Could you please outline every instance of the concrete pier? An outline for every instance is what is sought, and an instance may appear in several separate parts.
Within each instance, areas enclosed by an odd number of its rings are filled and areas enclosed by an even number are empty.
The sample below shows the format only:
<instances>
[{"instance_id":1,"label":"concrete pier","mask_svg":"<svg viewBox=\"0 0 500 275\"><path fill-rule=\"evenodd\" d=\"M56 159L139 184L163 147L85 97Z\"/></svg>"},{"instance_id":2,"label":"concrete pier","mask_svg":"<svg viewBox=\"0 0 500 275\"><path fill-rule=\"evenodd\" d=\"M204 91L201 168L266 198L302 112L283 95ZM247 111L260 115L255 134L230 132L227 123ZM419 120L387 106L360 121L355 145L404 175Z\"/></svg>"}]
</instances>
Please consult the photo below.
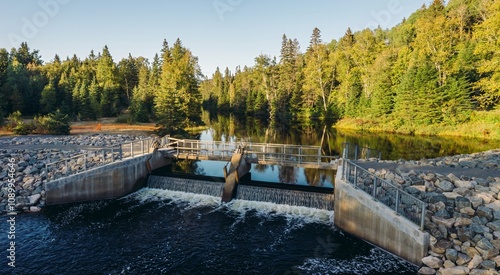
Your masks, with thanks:
<instances>
[{"instance_id":1,"label":"concrete pier","mask_svg":"<svg viewBox=\"0 0 500 275\"><path fill-rule=\"evenodd\" d=\"M93 169L80 174L73 175L45 183L46 197L46 204L50 205L79 202L108 199L121 197L131 193L141 188L145 183L145 178L149 175L148 167L146 163L148 159L152 170L172 163L170 159L163 156L160 149L159 152L146 154L145 155L126 159L102 166Z\"/></svg>"},{"instance_id":2,"label":"concrete pier","mask_svg":"<svg viewBox=\"0 0 500 275\"><path fill-rule=\"evenodd\" d=\"M356 188L342 179L342 173L338 173L335 180L334 221L335 226L344 231L390 252L408 261L417 265L421 265L421 261L427 254L430 238L429 234L420 230L419 226L398 215L390 208L376 201L372 197L361 190ZM343 171L340 166L338 171Z\"/></svg>"}]
</instances>

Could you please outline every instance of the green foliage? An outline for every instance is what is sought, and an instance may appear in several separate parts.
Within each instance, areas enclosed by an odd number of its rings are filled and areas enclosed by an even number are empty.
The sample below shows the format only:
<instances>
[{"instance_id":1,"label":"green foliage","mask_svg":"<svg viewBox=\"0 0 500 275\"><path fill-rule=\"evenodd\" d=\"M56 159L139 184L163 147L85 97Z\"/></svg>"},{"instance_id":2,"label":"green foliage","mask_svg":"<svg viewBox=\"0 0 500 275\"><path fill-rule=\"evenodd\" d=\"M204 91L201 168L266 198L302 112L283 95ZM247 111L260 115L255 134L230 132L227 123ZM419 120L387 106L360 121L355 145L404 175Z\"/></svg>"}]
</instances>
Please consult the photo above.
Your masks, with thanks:
<instances>
[{"instance_id":1,"label":"green foliage","mask_svg":"<svg viewBox=\"0 0 500 275\"><path fill-rule=\"evenodd\" d=\"M57 110L56 112L48 114L49 115L43 116L35 117L34 121L35 129L32 129L38 134L61 135L70 135L70 119L68 115L64 114Z\"/></svg>"},{"instance_id":2,"label":"green foliage","mask_svg":"<svg viewBox=\"0 0 500 275\"><path fill-rule=\"evenodd\" d=\"M116 123L125 124L130 124L134 122L133 119L133 117L129 114L122 114L118 116L115 121Z\"/></svg>"},{"instance_id":3,"label":"green foliage","mask_svg":"<svg viewBox=\"0 0 500 275\"><path fill-rule=\"evenodd\" d=\"M421 128L434 129L464 125L470 122L472 114L482 111L491 111L500 107L500 42L500 2L488 0L437 0L420 9L392 29L366 29L354 32L349 27L342 38L324 43L319 28L313 30L308 48L302 53L298 41L283 34L279 59L263 54L256 57L253 67L216 69L210 79L202 78L197 57L177 39L171 48L165 40L160 55L155 55L150 64L146 58L129 56L116 64L106 45L98 55L92 52L82 60L75 56L62 61L57 54L51 62L43 64L37 50L31 50L25 42L9 52L0 48L0 114L8 114L18 110L25 115L47 114L57 109L75 119L88 120L121 114L125 110L130 110L130 120L141 122L157 121L165 134L179 132L186 126L201 123L201 106L213 116L217 113L256 117L280 125L291 125L301 119L332 121L348 117L354 121L383 121L391 131L413 132Z\"/></svg>"},{"instance_id":4,"label":"green foliage","mask_svg":"<svg viewBox=\"0 0 500 275\"><path fill-rule=\"evenodd\" d=\"M33 132L36 128L35 124L32 122L26 123L22 122L18 124L12 129L12 130L14 134L19 135L28 135L33 133Z\"/></svg>"},{"instance_id":5,"label":"green foliage","mask_svg":"<svg viewBox=\"0 0 500 275\"><path fill-rule=\"evenodd\" d=\"M20 111L15 111L8 116L7 121L7 125L6 125L8 130L12 130L17 126L23 123L22 117L21 117L22 115Z\"/></svg>"}]
</instances>

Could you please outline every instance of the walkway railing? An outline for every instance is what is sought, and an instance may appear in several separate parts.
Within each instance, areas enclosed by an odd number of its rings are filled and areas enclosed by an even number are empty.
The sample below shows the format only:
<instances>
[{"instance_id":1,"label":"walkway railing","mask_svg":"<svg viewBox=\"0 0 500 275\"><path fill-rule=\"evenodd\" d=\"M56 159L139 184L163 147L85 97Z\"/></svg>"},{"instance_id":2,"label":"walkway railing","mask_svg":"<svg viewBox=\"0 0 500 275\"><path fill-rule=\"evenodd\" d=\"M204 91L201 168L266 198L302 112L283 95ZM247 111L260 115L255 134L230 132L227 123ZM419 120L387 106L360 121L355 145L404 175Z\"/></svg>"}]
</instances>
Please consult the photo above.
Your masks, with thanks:
<instances>
[{"instance_id":1,"label":"walkway railing","mask_svg":"<svg viewBox=\"0 0 500 275\"><path fill-rule=\"evenodd\" d=\"M94 168L119 161L126 158L142 155L148 153L155 139L153 138L148 138L118 145L118 146L103 148L95 151L91 151L68 158L47 164L45 167L47 175L47 182L53 180L87 171Z\"/></svg>"},{"instance_id":2,"label":"walkway railing","mask_svg":"<svg viewBox=\"0 0 500 275\"><path fill-rule=\"evenodd\" d=\"M427 204L421 200L401 189L387 180L380 178L366 170L347 158L344 157L342 163L342 179L351 184L356 188L362 190L371 196L376 200L387 206L403 217L420 226L421 231L424 227ZM348 155L344 151L344 156Z\"/></svg>"},{"instance_id":3,"label":"walkway railing","mask_svg":"<svg viewBox=\"0 0 500 275\"><path fill-rule=\"evenodd\" d=\"M343 143L343 158L352 159L352 160L365 159L376 158L380 160L382 156L382 152L381 151L366 147L356 145L356 144L347 143Z\"/></svg>"},{"instance_id":4,"label":"walkway railing","mask_svg":"<svg viewBox=\"0 0 500 275\"><path fill-rule=\"evenodd\" d=\"M174 150L173 154L177 155L215 157L226 158L230 158L235 150L239 147L244 147L246 156L251 159L254 159L260 162L273 162L285 164L313 164L318 165L326 161L328 162L339 157L335 156L326 156L322 155L321 146L307 146L283 144L259 143L243 143L215 141L183 140L170 137L166 137L166 139L162 141L163 147L170 147Z\"/></svg>"}]
</instances>

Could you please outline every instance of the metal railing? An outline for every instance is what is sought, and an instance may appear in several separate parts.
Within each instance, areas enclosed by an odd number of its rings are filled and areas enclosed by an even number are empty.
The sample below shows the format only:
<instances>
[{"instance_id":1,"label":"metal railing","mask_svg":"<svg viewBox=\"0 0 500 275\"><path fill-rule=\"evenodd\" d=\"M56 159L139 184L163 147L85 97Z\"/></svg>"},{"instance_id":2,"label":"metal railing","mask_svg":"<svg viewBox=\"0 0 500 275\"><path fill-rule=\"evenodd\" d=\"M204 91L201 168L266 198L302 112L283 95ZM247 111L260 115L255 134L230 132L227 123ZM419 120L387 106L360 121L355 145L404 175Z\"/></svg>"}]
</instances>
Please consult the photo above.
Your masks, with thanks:
<instances>
[{"instance_id":1,"label":"metal railing","mask_svg":"<svg viewBox=\"0 0 500 275\"><path fill-rule=\"evenodd\" d=\"M133 157L149 153L155 138L148 138L118 145L118 146L104 148L94 151L90 151L68 158L63 159L58 161L46 164L45 169L47 176L47 182L64 177L84 172L94 168L119 161L129 157Z\"/></svg>"},{"instance_id":2,"label":"metal railing","mask_svg":"<svg viewBox=\"0 0 500 275\"><path fill-rule=\"evenodd\" d=\"M399 215L420 226L420 230L424 230L426 212L427 204L414 196L406 192L390 182L377 176L356 164L352 161L344 157L342 163L342 179L351 184L356 188L361 190L373 197L377 201L378 201L392 209ZM344 151L344 156L346 155Z\"/></svg>"},{"instance_id":3,"label":"metal railing","mask_svg":"<svg viewBox=\"0 0 500 275\"><path fill-rule=\"evenodd\" d=\"M328 162L339 157L335 156L326 156L322 155L321 146L309 146L282 144L260 143L244 143L213 141L207 141L178 139L167 136L161 143L175 150L174 154L178 156L182 154L186 156L198 156L226 157L230 158L235 150L240 147L244 148L246 156L262 162L274 162L286 164L320 164L325 161Z\"/></svg>"},{"instance_id":4,"label":"metal railing","mask_svg":"<svg viewBox=\"0 0 500 275\"><path fill-rule=\"evenodd\" d=\"M378 150L349 143L343 143L343 158L355 160L375 158L380 160L382 156L382 151Z\"/></svg>"}]
</instances>

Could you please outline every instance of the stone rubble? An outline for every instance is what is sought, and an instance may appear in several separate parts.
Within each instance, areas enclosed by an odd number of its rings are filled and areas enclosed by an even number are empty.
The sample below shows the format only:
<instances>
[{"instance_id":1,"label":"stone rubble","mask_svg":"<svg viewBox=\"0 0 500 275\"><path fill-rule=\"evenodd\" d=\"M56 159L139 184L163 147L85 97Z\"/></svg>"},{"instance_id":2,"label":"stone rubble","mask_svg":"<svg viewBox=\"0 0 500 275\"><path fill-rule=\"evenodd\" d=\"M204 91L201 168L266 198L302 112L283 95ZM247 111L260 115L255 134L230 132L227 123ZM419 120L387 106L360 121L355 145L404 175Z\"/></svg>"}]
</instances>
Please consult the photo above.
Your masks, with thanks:
<instances>
[{"instance_id":1,"label":"stone rubble","mask_svg":"<svg viewBox=\"0 0 500 275\"><path fill-rule=\"evenodd\" d=\"M24 137L17 137L0 139L0 146L7 149L0 149L0 179L2 183L0 190L0 213L5 214L8 209L8 198L9 194L8 181L12 175L9 175L9 168L10 158L15 159L13 163L16 170L13 176L15 183L15 204L16 212L20 213L25 212L39 212L45 204L45 195L44 184L47 180L46 164L85 153L91 156L93 155L88 150L76 149L68 150L63 146L68 145L100 147L107 147L129 142L146 137L123 135L92 134L94 135L66 136L62 136L52 137L48 136ZM83 158L69 163L68 169L75 171L81 169L83 164ZM20 145L26 146L35 145L33 149L14 149ZM58 175L64 174L66 167L63 167L54 172ZM87 167L97 166L97 163L86 163ZM51 149L40 149L45 145L51 145ZM94 161L99 161L99 156L94 156ZM57 145L61 145L61 149L57 149Z\"/></svg>"},{"instance_id":2,"label":"stone rubble","mask_svg":"<svg viewBox=\"0 0 500 275\"><path fill-rule=\"evenodd\" d=\"M408 172L380 170L374 171L376 175L397 185L407 192L416 196L428 204L425 220L425 230L431 235L431 241L428 256L422 259L423 266L419 269L419 274L500 274L500 177L471 178L458 175L470 168L499 171L500 167L500 149L485 152L417 161L409 161L399 160L393 163L404 165L422 166L422 170L415 169ZM441 167L453 167L458 172L445 175L426 171L423 165Z\"/></svg>"}]
</instances>

